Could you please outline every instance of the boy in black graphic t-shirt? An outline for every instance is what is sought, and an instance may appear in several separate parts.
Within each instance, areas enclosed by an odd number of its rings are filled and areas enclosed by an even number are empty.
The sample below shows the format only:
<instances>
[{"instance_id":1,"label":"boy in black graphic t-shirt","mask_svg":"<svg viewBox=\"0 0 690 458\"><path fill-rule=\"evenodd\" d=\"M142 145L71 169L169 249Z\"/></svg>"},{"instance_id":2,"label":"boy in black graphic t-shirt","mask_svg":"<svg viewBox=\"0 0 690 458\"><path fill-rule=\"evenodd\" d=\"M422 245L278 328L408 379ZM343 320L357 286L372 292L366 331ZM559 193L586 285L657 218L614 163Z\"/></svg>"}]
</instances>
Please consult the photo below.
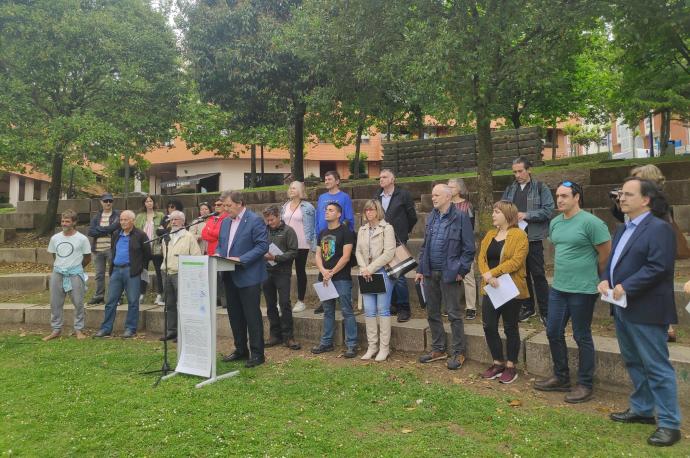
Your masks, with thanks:
<instances>
[{"instance_id":1,"label":"boy in black graphic t-shirt","mask_svg":"<svg viewBox=\"0 0 690 458\"><path fill-rule=\"evenodd\" d=\"M354 234L345 226L339 222L343 210L338 203L333 202L326 206L325 217L328 227L319 234L315 261L320 272L319 278L325 285L332 281L338 293L345 327L346 351L343 356L351 358L356 357L357 326L351 304L352 286L350 267L350 258L352 254L354 242ZM324 325L320 344L312 349L312 353L316 354L333 351L333 339L335 324L335 298L321 303L324 309Z\"/></svg>"}]
</instances>

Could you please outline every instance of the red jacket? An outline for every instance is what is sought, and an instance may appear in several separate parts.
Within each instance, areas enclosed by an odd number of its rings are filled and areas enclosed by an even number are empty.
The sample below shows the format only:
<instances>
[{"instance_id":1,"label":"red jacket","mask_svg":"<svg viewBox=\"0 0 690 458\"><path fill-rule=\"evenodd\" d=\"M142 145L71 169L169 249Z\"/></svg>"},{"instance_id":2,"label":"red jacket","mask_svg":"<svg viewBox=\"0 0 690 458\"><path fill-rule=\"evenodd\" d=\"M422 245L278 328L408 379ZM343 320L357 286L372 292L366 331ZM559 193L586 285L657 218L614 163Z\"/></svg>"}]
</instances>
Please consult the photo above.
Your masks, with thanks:
<instances>
[{"instance_id":1,"label":"red jacket","mask_svg":"<svg viewBox=\"0 0 690 458\"><path fill-rule=\"evenodd\" d=\"M226 218L229 215L225 212L220 215L212 217L208 219L202 231L201 235L203 240L207 241L208 245L208 255L212 255L215 254L217 244L222 220Z\"/></svg>"}]
</instances>

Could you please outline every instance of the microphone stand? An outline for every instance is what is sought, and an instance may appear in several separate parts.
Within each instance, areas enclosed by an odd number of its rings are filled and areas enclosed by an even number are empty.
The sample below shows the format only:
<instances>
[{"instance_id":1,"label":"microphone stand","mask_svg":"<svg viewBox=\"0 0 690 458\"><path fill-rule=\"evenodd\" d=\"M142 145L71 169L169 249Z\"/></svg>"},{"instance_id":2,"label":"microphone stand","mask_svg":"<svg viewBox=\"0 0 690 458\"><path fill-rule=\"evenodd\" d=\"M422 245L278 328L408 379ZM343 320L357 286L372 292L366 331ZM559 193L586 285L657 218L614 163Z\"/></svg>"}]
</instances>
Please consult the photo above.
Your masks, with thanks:
<instances>
[{"instance_id":1,"label":"microphone stand","mask_svg":"<svg viewBox=\"0 0 690 458\"><path fill-rule=\"evenodd\" d=\"M168 309L167 299L164 302L164 318L163 361L161 369L149 371L141 372L142 375L155 374L160 374L153 386L158 386L164 377L173 371L170 366L168 360L168 341L167 337L168 327L168 319L167 315ZM149 240L144 243L151 244L161 240L164 244L165 258L164 272L167 279L168 253L170 235L178 232L182 230L201 223L208 219L211 215L206 216L208 217L198 218L191 223L173 231L167 232L155 238Z\"/></svg>"}]
</instances>

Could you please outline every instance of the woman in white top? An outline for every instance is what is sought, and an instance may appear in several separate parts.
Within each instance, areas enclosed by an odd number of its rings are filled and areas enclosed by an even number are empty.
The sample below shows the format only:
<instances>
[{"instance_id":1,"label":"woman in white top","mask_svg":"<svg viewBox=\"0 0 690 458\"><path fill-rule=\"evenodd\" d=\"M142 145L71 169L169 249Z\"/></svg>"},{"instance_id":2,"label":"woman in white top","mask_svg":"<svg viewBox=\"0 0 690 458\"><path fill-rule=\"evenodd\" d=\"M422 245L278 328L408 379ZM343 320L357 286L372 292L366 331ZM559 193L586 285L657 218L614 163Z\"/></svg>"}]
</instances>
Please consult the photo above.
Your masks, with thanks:
<instances>
[{"instance_id":1,"label":"woman in white top","mask_svg":"<svg viewBox=\"0 0 690 458\"><path fill-rule=\"evenodd\" d=\"M281 217L285 224L293 228L297 234L298 242L298 252L295 262L295 267L297 278L298 300L291 311L295 312L301 312L305 310L304 300L307 286L306 263L309 251L314 251L316 245L315 222L315 210L312 204L306 201L306 196L304 182L293 181L290 185L288 191L289 200L283 205Z\"/></svg>"},{"instance_id":2,"label":"woman in white top","mask_svg":"<svg viewBox=\"0 0 690 458\"><path fill-rule=\"evenodd\" d=\"M391 329L390 303L393 285L384 267L394 258L396 242L393 226L384 221L384 212L379 200L369 200L364 203L363 212L366 223L359 228L357 239L356 257L359 268L359 274L367 281L371 281L373 274L382 274L386 292L362 294L368 345L368 349L361 359L366 360L376 355L376 361L384 361L388 357Z\"/></svg>"}]
</instances>

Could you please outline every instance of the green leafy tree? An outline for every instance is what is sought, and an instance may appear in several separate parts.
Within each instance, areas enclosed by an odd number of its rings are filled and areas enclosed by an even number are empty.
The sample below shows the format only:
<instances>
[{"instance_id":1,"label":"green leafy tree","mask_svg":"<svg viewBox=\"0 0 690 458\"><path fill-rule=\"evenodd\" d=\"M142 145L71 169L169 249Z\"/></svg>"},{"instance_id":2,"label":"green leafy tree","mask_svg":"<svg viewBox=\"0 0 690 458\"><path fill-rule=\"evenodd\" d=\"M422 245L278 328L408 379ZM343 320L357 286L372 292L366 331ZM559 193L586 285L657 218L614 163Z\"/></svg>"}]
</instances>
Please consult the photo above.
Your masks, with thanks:
<instances>
[{"instance_id":1,"label":"green leafy tree","mask_svg":"<svg viewBox=\"0 0 690 458\"><path fill-rule=\"evenodd\" d=\"M52 179L46 215L39 231L45 234L52 232L62 187L63 164L86 160L101 161L108 157L136 157L150 147L167 139L175 117L181 86L179 63L174 36L164 17L142 0L116 0L97 2L74 0L11 0L0 3L0 156L1 163L15 167L25 163L50 173Z\"/></svg>"}]
</instances>

